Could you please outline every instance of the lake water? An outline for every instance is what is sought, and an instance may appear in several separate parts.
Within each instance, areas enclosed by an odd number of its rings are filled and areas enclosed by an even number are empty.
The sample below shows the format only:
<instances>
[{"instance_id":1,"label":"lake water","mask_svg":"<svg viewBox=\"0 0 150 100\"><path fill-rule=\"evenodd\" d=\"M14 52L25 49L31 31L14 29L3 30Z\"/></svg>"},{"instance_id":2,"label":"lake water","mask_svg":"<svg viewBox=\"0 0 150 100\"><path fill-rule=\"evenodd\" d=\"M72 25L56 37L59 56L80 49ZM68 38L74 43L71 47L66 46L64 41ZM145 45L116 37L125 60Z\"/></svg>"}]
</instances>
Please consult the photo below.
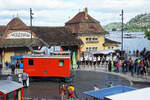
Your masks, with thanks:
<instances>
[{"instance_id":1,"label":"lake water","mask_svg":"<svg viewBox=\"0 0 150 100\"><path fill-rule=\"evenodd\" d=\"M143 48L147 48L145 49L150 50L150 40L149 40L146 38L145 37L144 32L124 32L123 38L124 36L123 41L123 49L128 52L129 51L138 50L142 51L140 50L143 50ZM122 35L121 31L110 31L112 32L108 32L111 34L107 34L106 37L106 38L120 42L121 42L121 33ZM121 49L121 43L118 48L119 49Z\"/></svg>"}]
</instances>

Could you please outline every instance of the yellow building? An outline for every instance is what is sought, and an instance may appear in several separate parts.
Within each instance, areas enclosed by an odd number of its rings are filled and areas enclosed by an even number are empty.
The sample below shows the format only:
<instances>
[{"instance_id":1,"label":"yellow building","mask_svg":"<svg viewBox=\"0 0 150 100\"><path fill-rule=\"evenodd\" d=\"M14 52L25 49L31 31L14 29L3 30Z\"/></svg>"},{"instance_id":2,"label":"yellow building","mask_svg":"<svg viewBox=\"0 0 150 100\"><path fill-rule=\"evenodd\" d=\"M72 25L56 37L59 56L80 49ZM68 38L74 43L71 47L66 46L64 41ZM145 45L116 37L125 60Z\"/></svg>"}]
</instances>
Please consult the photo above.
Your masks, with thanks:
<instances>
[{"instance_id":1,"label":"yellow building","mask_svg":"<svg viewBox=\"0 0 150 100\"><path fill-rule=\"evenodd\" d=\"M111 40L110 40L106 38L105 37L106 34L108 34L108 32L104 30L100 24L100 22L93 18L89 15L88 16L88 11L86 7L85 10L86 11L80 12L72 18L72 19L65 23L65 26L72 31L73 35L77 36L77 38L81 39L83 43L84 44L79 47L79 49L80 55L86 52L95 51L99 51L107 49L111 49L115 50L118 46L121 43ZM79 54L78 57L79 59Z\"/></svg>"}]
</instances>

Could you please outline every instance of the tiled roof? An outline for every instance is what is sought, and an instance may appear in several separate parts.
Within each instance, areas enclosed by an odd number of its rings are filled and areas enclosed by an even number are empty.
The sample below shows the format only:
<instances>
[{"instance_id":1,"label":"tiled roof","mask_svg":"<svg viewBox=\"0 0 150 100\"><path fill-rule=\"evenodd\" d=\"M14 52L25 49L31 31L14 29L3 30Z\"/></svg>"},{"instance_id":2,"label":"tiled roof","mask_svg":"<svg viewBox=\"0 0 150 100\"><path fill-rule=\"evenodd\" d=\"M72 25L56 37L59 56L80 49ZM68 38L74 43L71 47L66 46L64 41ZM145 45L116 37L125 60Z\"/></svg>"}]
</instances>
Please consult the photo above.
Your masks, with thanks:
<instances>
[{"instance_id":1,"label":"tiled roof","mask_svg":"<svg viewBox=\"0 0 150 100\"><path fill-rule=\"evenodd\" d=\"M91 33L96 34L94 33L99 34L105 34L109 32L105 31L97 20L93 18L89 15L86 15L89 17L85 18L85 12L79 12L79 13L72 18L72 19L65 23L65 26L69 29L74 33L79 33L86 34L88 33L93 34Z\"/></svg>"},{"instance_id":2,"label":"tiled roof","mask_svg":"<svg viewBox=\"0 0 150 100\"><path fill-rule=\"evenodd\" d=\"M69 30L64 27L32 27L32 31L36 34L36 36L44 41L49 45L57 45L64 46L79 45L84 43L79 39L78 39L74 36L73 35ZM26 46L30 44L30 39L1 39L0 42L0 47L15 47ZM40 40L35 40L34 44L31 46L35 45L36 46L43 44L44 45ZM2 30L1 32L4 34L4 33ZM1 30L1 26L0 28Z\"/></svg>"},{"instance_id":3,"label":"tiled roof","mask_svg":"<svg viewBox=\"0 0 150 100\"><path fill-rule=\"evenodd\" d=\"M59 45L64 46L79 45L83 43L82 41L73 36L72 32L70 32L67 28L63 27L33 27L32 30L35 34L36 32L36 35L50 45Z\"/></svg>"},{"instance_id":4,"label":"tiled roof","mask_svg":"<svg viewBox=\"0 0 150 100\"><path fill-rule=\"evenodd\" d=\"M72 32L67 29L68 28L62 27L42 27L38 26L40 27L32 27L32 30L36 35L39 39L37 40L35 40L34 44L31 46L35 45L36 46L41 45L41 40L42 40L47 43L47 44L51 46L52 45L68 46L77 45L83 44L83 42L79 39L78 39L74 36L73 36ZM7 25L8 26L0 26L0 47L15 47L26 46L30 44L30 39L2 39L1 37L6 31L7 30L20 30L25 31L30 29L30 27L25 25L19 18L15 18L11 20Z\"/></svg>"},{"instance_id":5,"label":"tiled roof","mask_svg":"<svg viewBox=\"0 0 150 100\"><path fill-rule=\"evenodd\" d=\"M104 45L109 44L122 44L120 42L114 41L107 38L105 38L105 42Z\"/></svg>"},{"instance_id":6,"label":"tiled roof","mask_svg":"<svg viewBox=\"0 0 150 100\"><path fill-rule=\"evenodd\" d=\"M1 40L0 41L0 47L27 47L31 42L31 40L29 39L3 39ZM33 39L32 46L41 46L42 44L39 40L35 39Z\"/></svg>"},{"instance_id":7,"label":"tiled roof","mask_svg":"<svg viewBox=\"0 0 150 100\"><path fill-rule=\"evenodd\" d=\"M92 18L89 14L88 17L88 19L85 19L85 12L80 12L76 15L74 15L76 16L72 18L72 19L65 23L65 24L69 24L80 23L86 23L84 22L89 23L99 23L96 19Z\"/></svg>"},{"instance_id":8,"label":"tiled roof","mask_svg":"<svg viewBox=\"0 0 150 100\"><path fill-rule=\"evenodd\" d=\"M24 24L24 23L20 18L16 17L14 18L7 24L8 28L8 29L13 30L18 30L16 29L21 30L19 29L24 30L29 29L29 27Z\"/></svg>"}]
</instances>

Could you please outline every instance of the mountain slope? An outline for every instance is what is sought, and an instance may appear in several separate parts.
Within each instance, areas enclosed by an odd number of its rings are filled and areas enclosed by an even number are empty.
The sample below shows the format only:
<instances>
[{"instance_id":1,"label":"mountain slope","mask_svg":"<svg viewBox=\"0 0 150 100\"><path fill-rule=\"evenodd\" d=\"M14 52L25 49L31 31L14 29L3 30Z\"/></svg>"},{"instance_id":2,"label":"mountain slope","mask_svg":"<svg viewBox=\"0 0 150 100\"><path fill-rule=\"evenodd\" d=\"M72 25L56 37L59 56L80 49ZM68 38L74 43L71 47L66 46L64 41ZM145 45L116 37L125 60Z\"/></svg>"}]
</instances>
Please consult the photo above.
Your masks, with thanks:
<instances>
[{"instance_id":1,"label":"mountain slope","mask_svg":"<svg viewBox=\"0 0 150 100\"><path fill-rule=\"evenodd\" d=\"M109 31L116 30L120 30L121 28L121 24L122 26L121 22L116 22L108 24L104 26L103 26L105 30Z\"/></svg>"},{"instance_id":2,"label":"mountain slope","mask_svg":"<svg viewBox=\"0 0 150 100\"><path fill-rule=\"evenodd\" d=\"M125 30L132 31L144 31L146 29L150 26L150 14L144 13L146 14L141 14L136 16L130 20L130 21L126 23L125 28Z\"/></svg>"},{"instance_id":3,"label":"mountain slope","mask_svg":"<svg viewBox=\"0 0 150 100\"><path fill-rule=\"evenodd\" d=\"M124 30L129 31L145 31L146 29L150 29L150 13L146 13L144 14L140 14L131 19L125 24L124 25ZM113 27L114 28L117 30L121 30L121 22L113 22L115 23L106 24L108 25L104 26L104 29L108 31L112 31Z\"/></svg>"}]
</instances>

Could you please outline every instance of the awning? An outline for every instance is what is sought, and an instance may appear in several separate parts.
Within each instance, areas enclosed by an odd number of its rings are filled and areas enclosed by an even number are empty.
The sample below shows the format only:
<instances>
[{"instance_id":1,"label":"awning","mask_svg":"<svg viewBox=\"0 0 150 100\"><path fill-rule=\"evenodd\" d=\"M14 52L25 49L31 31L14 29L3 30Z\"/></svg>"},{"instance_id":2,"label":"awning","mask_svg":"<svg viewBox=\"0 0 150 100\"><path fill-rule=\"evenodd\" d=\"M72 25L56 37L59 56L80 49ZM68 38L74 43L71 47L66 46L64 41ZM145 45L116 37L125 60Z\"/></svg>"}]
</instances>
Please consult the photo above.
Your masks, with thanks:
<instances>
[{"instance_id":1,"label":"awning","mask_svg":"<svg viewBox=\"0 0 150 100\"><path fill-rule=\"evenodd\" d=\"M114 87L102 89L94 91L90 91L82 92L92 97L94 97L100 99L104 99L105 96L109 96L112 95L126 92L130 91L135 90L135 88L131 88L126 86L114 86Z\"/></svg>"},{"instance_id":2,"label":"awning","mask_svg":"<svg viewBox=\"0 0 150 100\"><path fill-rule=\"evenodd\" d=\"M115 51L111 49L109 49L107 50L95 51L90 52L90 53L95 54L108 54L116 52Z\"/></svg>"},{"instance_id":3,"label":"awning","mask_svg":"<svg viewBox=\"0 0 150 100\"><path fill-rule=\"evenodd\" d=\"M146 88L140 89L133 91L123 93L110 96L108 96L104 99L109 100L149 100L150 98L150 87Z\"/></svg>"},{"instance_id":4,"label":"awning","mask_svg":"<svg viewBox=\"0 0 150 100\"><path fill-rule=\"evenodd\" d=\"M18 89L23 88L23 85L19 83L13 81L5 80L0 80L0 92L1 92L5 94L9 93Z\"/></svg>"}]
</instances>

